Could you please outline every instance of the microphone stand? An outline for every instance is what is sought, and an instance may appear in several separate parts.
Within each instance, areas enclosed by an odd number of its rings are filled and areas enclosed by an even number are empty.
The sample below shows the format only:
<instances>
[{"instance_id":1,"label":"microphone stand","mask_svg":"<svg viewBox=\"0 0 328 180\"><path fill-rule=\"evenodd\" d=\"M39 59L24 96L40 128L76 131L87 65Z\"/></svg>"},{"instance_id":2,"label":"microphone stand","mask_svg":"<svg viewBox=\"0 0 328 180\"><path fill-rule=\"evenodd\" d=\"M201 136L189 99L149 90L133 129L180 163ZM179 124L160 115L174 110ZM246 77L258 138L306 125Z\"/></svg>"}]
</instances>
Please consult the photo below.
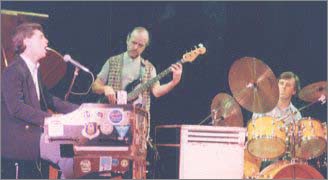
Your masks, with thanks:
<instances>
[{"instance_id":1,"label":"microphone stand","mask_svg":"<svg viewBox=\"0 0 328 180\"><path fill-rule=\"evenodd\" d=\"M16 169L15 174L15 179L19 179L19 165L16 161L15 163L15 171Z\"/></svg>"},{"instance_id":2,"label":"microphone stand","mask_svg":"<svg viewBox=\"0 0 328 180\"><path fill-rule=\"evenodd\" d=\"M78 75L80 69L77 67L75 67L74 75L68 90L66 94L65 95L64 101L65 100L66 101L67 100L72 88L76 78Z\"/></svg>"}]
</instances>

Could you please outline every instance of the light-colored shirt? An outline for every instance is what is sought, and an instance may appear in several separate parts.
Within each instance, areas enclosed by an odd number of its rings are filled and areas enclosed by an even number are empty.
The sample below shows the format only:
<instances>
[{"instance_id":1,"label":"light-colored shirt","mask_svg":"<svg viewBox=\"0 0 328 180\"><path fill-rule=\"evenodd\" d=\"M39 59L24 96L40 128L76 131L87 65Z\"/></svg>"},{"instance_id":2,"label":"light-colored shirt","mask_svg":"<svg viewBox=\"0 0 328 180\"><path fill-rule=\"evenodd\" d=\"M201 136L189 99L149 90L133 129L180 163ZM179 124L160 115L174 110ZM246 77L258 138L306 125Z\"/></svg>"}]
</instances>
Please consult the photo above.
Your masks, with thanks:
<instances>
[{"instance_id":1,"label":"light-colored shirt","mask_svg":"<svg viewBox=\"0 0 328 180\"><path fill-rule=\"evenodd\" d=\"M298 110L291 102L288 107L284 109L280 109L280 108L276 106L274 109L269 112L265 113L253 113L252 119L256 119L261 117L268 116L272 117L278 120L284 120L285 124L288 125L294 120L297 121L301 119L302 117L301 113Z\"/></svg>"},{"instance_id":2,"label":"light-colored shirt","mask_svg":"<svg viewBox=\"0 0 328 180\"><path fill-rule=\"evenodd\" d=\"M125 90L128 84L129 84L135 80L140 79L146 74L146 67L142 65L141 58L139 57L135 59L130 58L127 53L128 52L124 52L123 55L123 61L122 72L121 76L122 90ZM114 77L107 77L109 76L110 64L108 59L105 64L103 66L100 72L98 73L97 78L101 79L104 83L104 84L108 84L108 82L109 78L113 78ZM134 101L133 105L134 104L143 104L142 101L143 103L142 95L139 95L138 99ZM150 73L150 79L156 77L157 73L155 68L152 68L152 70ZM159 80L154 84L159 84L160 86L160 84ZM135 88L139 87L138 85L137 87L133 87ZM126 92L129 93L131 92Z\"/></svg>"},{"instance_id":3,"label":"light-colored shirt","mask_svg":"<svg viewBox=\"0 0 328 180\"><path fill-rule=\"evenodd\" d=\"M141 62L140 57L139 57L135 59L130 58L127 53L124 53L123 57L123 61L122 78L122 85L123 89L125 89L127 85L135 80L140 79L145 72L144 73L144 68L141 68Z\"/></svg>"},{"instance_id":4,"label":"light-colored shirt","mask_svg":"<svg viewBox=\"0 0 328 180\"><path fill-rule=\"evenodd\" d=\"M37 73L38 75L38 69L40 65L40 63L36 63L36 64L31 60L27 57L22 55L20 55L23 60L24 60L27 65L30 72L32 76L32 77L35 87L38 99L39 101L40 99L40 91L39 87L38 78Z\"/></svg>"},{"instance_id":5,"label":"light-colored shirt","mask_svg":"<svg viewBox=\"0 0 328 180\"><path fill-rule=\"evenodd\" d=\"M127 52L125 52L123 56L123 60L122 79L122 88L125 89L128 84L139 78L143 76L145 72L145 68L141 68L141 60L139 56L137 59L133 59L128 56ZM103 66L101 70L98 74L97 77L101 79L106 85L108 81L109 64L108 60ZM153 68L151 72L151 78L156 77L157 73L155 68Z\"/></svg>"}]
</instances>

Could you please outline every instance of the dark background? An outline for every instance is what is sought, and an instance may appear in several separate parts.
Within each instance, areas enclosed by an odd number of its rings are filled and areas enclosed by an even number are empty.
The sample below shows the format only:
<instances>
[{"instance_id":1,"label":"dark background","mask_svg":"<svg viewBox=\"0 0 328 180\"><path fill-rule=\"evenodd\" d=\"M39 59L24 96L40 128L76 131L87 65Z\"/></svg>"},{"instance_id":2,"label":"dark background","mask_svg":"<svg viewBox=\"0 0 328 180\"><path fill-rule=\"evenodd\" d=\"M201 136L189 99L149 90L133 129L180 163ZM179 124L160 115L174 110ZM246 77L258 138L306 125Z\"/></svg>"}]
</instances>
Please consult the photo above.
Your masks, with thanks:
<instances>
[{"instance_id":1,"label":"dark background","mask_svg":"<svg viewBox=\"0 0 328 180\"><path fill-rule=\"evenodd\" d=\"M228 73L233 61L245 56L255 57L261 60L269 66L276 76L285 71L292 71L299 75L302 87L315 82L327 80L327 2L1 2L2 9L24 11L48 14L49 18L44 24L45 32L49 40L49 46L63 54L69 54L90 69L96 76L107 58L120 53L126 50L126 35L136 26L144 26L151 32L151 45L145 51L143 56L151 61L156 67L158 73L165 69L180 58L185 52L190 50L199 43L203 43L207 49L207 53L199 57L191 64L185 64L181 82L175 89L165 96L158 99L153 98L151 110L152 131L158 124L197 124L209 115L211 102L215 95L221 92L231 94L228 81ZM73 75L74 68L69 64L65 77L51 91L56 95L63 98L67 90ZM311 116L323 122L327 120L326 105L316 104L302 111L303 116ZM85 91L90 86L91 78L85 73L81 71L72 90L77 91ZM69 101L80 104L86 102L95 102L97 97L91 92L85 96L70 96ZM251 116L251 112L242 109L245 127ZM300 99L294 98L294 105L299 108L307 104ZM171 75L161 80L162 84L171 80Z\"/></svg>"}]
</instances>

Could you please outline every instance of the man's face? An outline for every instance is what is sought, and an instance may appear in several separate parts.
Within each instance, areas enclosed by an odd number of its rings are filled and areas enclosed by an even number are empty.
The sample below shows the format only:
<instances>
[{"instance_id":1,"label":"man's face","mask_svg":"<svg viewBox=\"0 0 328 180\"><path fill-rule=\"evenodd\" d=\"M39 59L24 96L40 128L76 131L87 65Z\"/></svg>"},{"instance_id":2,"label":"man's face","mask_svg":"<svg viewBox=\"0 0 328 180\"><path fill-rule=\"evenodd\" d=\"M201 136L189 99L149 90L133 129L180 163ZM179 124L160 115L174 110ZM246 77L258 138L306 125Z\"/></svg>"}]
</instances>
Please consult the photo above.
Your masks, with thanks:
<instances>
[{"instance_id":1,"label":"man's face","mask_svg":"<svg viewBox=\"0 0 328 180\"><path fill-rule=\"evenodd\" d=\"M48 45L48 40L40 30L34 30L33 33L34 34L30 37L25 39L24 42L26 46L26 48L34 58L34 59L39 60L42 58L44 58L46 55L46 48Z\"/></svg>"},{"instance_id":2,"label":"man's face","mask_svg":"<svg viewBox=\"0 0 328 180\"><path fill-rule=\"evenodd\" d=\"M279 89L279 94L280 94L279 98L282 99L291 99L292 96L296 94L295 83L295 79L293 78L289 78L291 79L280 79L278 83Z\"/></svg>"},{"instance_id":3,"label":"man's face","mask_svg":"<svg viewBox=\"0 0 328 180\"><path fill-rule=\"evenodd\" d=\"M145 49L148 42L148 33L145 31L137 32L139 31L135 31L131 33L131 37L127 40L127 52L129 56L133 59L134 59L140 56Z\"/></svg>"}]
</instances>

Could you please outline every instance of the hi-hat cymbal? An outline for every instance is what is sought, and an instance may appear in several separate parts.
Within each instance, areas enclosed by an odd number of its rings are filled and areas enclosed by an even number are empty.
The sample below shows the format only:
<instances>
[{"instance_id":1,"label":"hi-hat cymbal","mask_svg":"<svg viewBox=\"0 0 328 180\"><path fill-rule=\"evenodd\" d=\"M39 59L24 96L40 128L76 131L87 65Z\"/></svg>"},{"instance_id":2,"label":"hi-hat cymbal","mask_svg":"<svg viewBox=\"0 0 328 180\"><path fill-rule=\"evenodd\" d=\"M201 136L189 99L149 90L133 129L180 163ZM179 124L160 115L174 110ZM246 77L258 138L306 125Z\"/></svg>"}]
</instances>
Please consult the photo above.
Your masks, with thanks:
<instances>
[{"instance_id":1,"label":"hi-hat cymbal","mask_svg":"<svg viewBox=\"0 0 328 180\"><path fill-rule=\"evenodd\" d=\"M259 60L253 57L244 57L235 61L230 69L229 74L229 85L232 92L233 96L240 105L246 109L252 112L259 113L265 113L271 111L276 105L278 101L279 95L279 91L277 79L271 69L266 64Z\"/></svg>"},{"instance_id":2,"label":"hi-hat cymbal","mask_svg":"<svg viewBox=\"0 0 328 180\"><path fill-rule=\"evenodd\" d=\"M314 83L308 85L302 89L299 93L299 98L307 102L313 102L318 101L319 98L323 95L325 95L327 98L328 90L327 85L328 85L326 81L322 81Z\"/></svg>"},{"instance_id":3,"label":"hi-hat cymbal","mask_svg":"<svg viewBox=\"0 0 328 180\"><path fill-rule=\"evenodd\" d=\"M243 118L241 110L239 105L234 99L234 98L229 95L225 93L219 93L213 98L211 106L213 125L218 126L228 126L239 127L243 127Z\"/></svg>"}]
</instances>

